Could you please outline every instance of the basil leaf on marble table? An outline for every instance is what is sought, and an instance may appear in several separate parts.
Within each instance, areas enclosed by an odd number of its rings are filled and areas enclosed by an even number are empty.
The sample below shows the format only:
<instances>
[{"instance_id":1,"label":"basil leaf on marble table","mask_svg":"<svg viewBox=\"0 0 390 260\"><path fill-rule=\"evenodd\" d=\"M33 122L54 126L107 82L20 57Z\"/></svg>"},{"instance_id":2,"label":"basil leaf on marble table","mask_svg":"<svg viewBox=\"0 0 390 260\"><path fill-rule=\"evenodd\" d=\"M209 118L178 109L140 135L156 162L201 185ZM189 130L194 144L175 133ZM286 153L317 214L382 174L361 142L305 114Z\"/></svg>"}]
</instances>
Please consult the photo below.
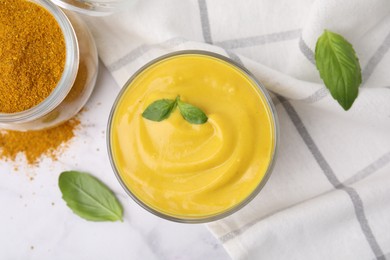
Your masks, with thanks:
<instances>
[{"instance_id":1,"label":"basil leaf on marble table","mask_svg":"<svg viewBox=\"0 0 390 260\"><path fill-rule=\"evenodd\" d=\"M320 76L329 90L333 98L337 100L340 105L346 110L350 109L354 101L358 95L358 88L362 81L361 70L358 58L352 45L344 38L340 35L327 30L318 38L316 45L315 54L316 66L320 73Z\"/></svg>"},{"instance_id":2,"label":"basil leaf on marble table","mask_svg":"<svg viewBox=\"0 0 390 260\"><path fill-rule=\"evenodd\" d=\"M68 171L60 174L59 181L59 186L65 201L70 209L79 216L87 220L94 221L123 221L122 217L123 215L123 208L111 190L99 180L90 174L73 171Z\"/></svg>"}]
</instances>

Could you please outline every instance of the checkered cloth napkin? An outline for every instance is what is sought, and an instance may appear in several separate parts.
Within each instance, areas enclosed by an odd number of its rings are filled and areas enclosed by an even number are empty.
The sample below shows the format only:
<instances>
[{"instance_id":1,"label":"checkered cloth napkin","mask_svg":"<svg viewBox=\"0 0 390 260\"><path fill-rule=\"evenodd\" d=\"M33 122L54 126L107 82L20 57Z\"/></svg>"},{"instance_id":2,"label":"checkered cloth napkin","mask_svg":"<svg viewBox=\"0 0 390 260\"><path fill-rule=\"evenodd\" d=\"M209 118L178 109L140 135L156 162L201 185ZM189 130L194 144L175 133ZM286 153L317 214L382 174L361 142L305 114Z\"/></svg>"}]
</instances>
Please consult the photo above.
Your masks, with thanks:
<instances>
[{"instance_id":1,"label":"checkered cloth napkin","mask_svg":"<svg viewBox=\"0 0 390 260\"><path fill-rule=\"evenodd\" d=\"M316 0L279 1L267 0L143 0L135 3L132 8L111 16L102 18L86 18L95 36L101 58L119 85L123 85L134 72L151 59L173 51L188 49L204 49L225 55L247 67L267 88L272 94L280 122L280 144L276 166L267 185L253 201L240 211L225 219L209 224L209 229L222 243L233 259L390 259L390 52L390 0ZM332 98L322 82L314 63L313 52L317 38L326 28L342 35L353 44L361 63L363 80L359 95L352 108L347 113Z\"/></svg>"}]
</instances>

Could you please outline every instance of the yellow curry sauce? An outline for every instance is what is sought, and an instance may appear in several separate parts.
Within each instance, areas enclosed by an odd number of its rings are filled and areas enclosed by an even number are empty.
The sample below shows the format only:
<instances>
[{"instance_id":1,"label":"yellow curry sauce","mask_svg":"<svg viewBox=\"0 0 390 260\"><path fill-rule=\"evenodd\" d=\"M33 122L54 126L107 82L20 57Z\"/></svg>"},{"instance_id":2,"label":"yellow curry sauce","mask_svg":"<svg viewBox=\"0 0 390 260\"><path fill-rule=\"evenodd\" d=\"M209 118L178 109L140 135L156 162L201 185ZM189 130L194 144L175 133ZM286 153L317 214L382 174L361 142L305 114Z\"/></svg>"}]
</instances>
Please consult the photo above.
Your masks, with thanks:
<instances>
[{"instance_id":1,"label":"yellow curry sauce","mask_svg":"<svg viewBox=\"0 0 390 260\"><path fill-rule=\"evenodd\" d=\"M183 54L160 61L141 72L130 84L119 100L113 115L110 140L113 159L119 174L126 186L140 201L157 211L175 217L202 217L215 215L226 211L239 204L253 192L264 177L273 156L275 143L274 124L270 109L264 96L253 81L239 69L225 61L210 56L199 54ZM169 118L160 122L150 121L140 116L149 104L160 99L174 99L179 95L182 100L198 107L204 111L208 117L207 123L199 125L191 124L184 120L177 108Z\"/></svg>"}]
</instances>

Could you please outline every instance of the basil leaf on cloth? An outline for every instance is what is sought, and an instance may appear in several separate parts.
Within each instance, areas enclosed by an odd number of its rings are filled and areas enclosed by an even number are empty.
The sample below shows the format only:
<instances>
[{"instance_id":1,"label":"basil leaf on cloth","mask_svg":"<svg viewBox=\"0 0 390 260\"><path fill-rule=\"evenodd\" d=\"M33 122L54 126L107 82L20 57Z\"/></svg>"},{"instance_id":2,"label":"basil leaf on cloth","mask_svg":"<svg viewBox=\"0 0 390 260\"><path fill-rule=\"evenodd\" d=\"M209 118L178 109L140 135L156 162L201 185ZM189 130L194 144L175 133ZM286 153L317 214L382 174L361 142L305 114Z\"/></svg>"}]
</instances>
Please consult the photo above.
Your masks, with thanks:
<instances>
[{"instance_id":1,"label":"basil leaf on cloth","mask_svg":"<svg viewBox=\"0 0 390 260\"><path fill-rule=\"evenodd\" d=\"M361 70L358 58L357 57L355 51L350 43L340 35L327 30L325 30L323 34L318 38L315 50L315 54L316 66L320 73L320 75L331 94L345 110L349 110L358 95L358 88L362 81Z\"/></svg>"}]
</instances>

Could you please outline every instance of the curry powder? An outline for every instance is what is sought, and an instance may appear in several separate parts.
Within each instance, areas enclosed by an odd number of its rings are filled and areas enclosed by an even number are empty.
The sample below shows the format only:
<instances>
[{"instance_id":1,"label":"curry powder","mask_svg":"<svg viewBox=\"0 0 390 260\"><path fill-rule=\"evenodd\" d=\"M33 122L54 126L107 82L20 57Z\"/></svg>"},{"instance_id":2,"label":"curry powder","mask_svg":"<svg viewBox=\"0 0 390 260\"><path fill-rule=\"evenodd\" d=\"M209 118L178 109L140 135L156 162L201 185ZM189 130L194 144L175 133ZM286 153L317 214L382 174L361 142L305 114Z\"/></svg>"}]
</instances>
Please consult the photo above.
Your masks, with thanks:
<instances>
[{"instance_id":1,"label":"curry powder","mask_svg":"<svg viewBox=\"0 0 390 260\"><path fill-rule=\"evenodd\" d=\"M0 84L0 112L5 113L13 113L23 111L31 108L37 105L49 96L61 78L65 66L66 50L64 36L58 23L52 15L42 7L37 4L24 0L0 0L0 73L1 77Z\"/></svg>"},{"instance_id":2,"label":"curry powder","mask_svg":"<svg viewBox=\"0 0 390 260\"><path fill-rule=\"evenodd\" d=\"M0 158L2 159L14 161L19 153L24 154L29 164L32 165L37 164L39 160L42 156L47 156L54 160L56 160L63 147L68 141L74 137L74 132L80 122L76 117L56 127L43 130L22 132L16 131L4 131L0 132Z\"/></svg>"}]
</instances>

